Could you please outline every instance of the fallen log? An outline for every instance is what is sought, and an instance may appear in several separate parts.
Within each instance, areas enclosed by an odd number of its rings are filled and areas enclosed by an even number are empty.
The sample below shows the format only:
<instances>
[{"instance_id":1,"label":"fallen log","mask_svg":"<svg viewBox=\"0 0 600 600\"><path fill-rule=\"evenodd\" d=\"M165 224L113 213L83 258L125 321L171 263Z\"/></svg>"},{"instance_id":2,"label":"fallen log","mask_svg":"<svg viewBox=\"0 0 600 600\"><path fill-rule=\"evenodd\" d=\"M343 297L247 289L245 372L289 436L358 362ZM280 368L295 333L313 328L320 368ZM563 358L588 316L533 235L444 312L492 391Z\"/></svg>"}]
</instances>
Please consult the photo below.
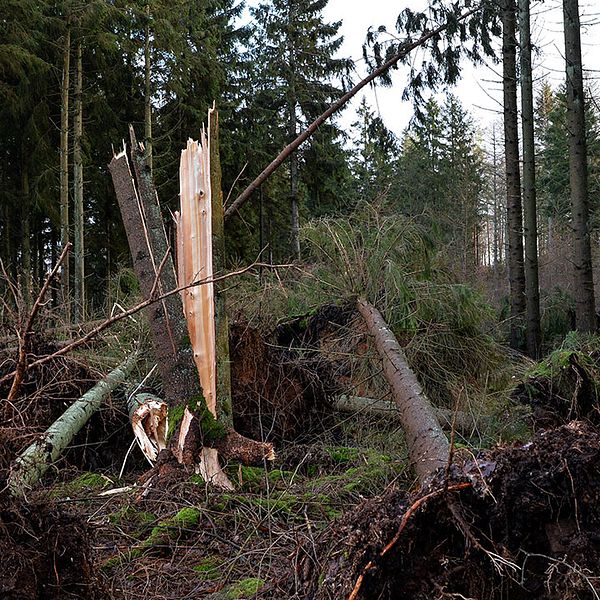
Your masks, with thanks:
<instances>
[{"instance_id":1,"label":"fallen log","mask_svg":"<svg viewBox=\"0 0 600 600\"><path fill-rule=\"evenodd\" d=\"M365 413L385 416L395 419L399 419L398 410L396 403L380 399L346 395L341 395L334 398L333 407L340 412L349 413ZM453 429L463 435L471 435L485 425L489 419L485 416L477 416L468 412L433 407L433 411L442 428L448 431Z\"/></svg>"},{"instance_id":2,"label":"fallen log","mask_svg":"<svg viewBox=\"0 0 600 600\"><path fill-rule=\"evenodd\" d=\"M53 462L57 460L60 455L90 418L102 405L110 393L119 385L124 382L132 371L137 361L137 355L133 354L67 409L46 431L42 436L19 455L10 471L8 478L7 486L11 494L15 496L22 496L33 487Z\"/></svg>"},{"instance_id":3,"label":"fallen log","mask_svg":"<svg viewBox=\"0 0 600 600\"><path fill-rule=\"evenodd\" d=\"M395 403L398 407L399 419L404 430L409 453L409 458L421 483L436 470L447 465L449 456L449 444L435 415L432 407L413 372L410 368L403 352L394 335L377 309L364 299L357 299L357 307L367 326L368 332L374 338L377 351L382 359L384 374L391 388Z\"/></svg>"}]
</instances>

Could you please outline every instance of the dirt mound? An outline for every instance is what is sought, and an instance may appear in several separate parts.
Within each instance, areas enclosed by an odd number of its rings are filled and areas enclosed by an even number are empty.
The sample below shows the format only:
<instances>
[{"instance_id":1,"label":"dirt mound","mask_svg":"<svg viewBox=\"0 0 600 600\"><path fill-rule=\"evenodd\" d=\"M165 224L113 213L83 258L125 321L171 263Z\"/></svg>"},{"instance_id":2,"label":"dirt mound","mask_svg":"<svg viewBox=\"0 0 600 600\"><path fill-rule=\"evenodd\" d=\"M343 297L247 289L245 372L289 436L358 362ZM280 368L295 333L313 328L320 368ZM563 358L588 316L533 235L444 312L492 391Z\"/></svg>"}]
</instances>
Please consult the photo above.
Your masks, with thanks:
<instances>
[{"instance_id":1,"label":"dirt mound","mask_svg":"<svg viewBox=\"0 0 600 600\"><path fill-rule=\"evenodd\" d=\"M304 585L293 591L303 598L320 599L349 598L356 589L355 599L423 600L459 598L528 600L535 599L560 600L597 598L600 588L600 435L581 423L575 422L555 430L539 433L529 445L492 451L466 468L468 475L455 476L447 488L468 483L468 489L444 492L441 482L412 498L392 489L379 498L364 503L343 518L321 543L320 551L304 559Z\"/></svg>"},{"instance_id":2,"label":"dirt mound","mask_svg":"<svg viewBox=\"0 0 600 600\"><path fill-rule=\"evenodd\" d=\"M324 358L320 350L324 340L336 332L348 322L351 312L347 308L325 305L313 315L298 318L277 327L275 331L266 336L244 323L233 324L230 329L230 351L232 375L232 394L235 426L237 431L253 439L273 441L296 440L306 434L315 434L331 426L329 397L339 390L339 366Z\"/></svg>"},{"instance_id":3,"label":"dirt mound","mask_svg":"<svg viewBox=\"0 0 600 600\"><path fill-rule=\"evenodd\" d=\"M98 599L108 597L99 589L93 566L89 528L82 517L46 503L40 504L19 504L5 502L0 515L0 597L7 600L18 600L79 598Z\"/></svg>"}]
</instances>

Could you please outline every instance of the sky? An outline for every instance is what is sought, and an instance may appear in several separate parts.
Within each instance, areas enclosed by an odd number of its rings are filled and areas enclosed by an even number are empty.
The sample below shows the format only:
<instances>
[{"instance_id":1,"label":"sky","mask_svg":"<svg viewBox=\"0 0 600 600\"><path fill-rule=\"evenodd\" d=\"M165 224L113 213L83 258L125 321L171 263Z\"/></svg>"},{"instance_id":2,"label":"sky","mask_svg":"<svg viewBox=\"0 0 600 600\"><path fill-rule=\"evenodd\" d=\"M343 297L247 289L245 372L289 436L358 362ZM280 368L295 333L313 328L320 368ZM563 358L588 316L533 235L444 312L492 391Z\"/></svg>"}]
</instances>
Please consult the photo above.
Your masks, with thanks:
<instances>
[{"instance_id":1,"label":"sky","mask_svg":"<svg viewBox=\"0 0 600 600\"><path fill-rule=\"evenodd\" d=\"M407 0L396 2L385 0L330 0L323 14L326 21L342 21L340 32L345 38L340 54L354 58L357 71L356 81L367 74L362 56L362 46L369 26L385 25L388 31L394 31L394 25L398 14L405 6L415 10L422 9L426 4L426 0ZM562 0L547 0L543 2L532 1L532 41L538 50L534 57L534 85L540 85L544 79L555 88L564 81L564 45L562 25ZM490 62L486 65L474 67L470 65L464 68L462 81L451 91L457 95L482 129L489 129L493 122L499 122L502 98L500 73L501 67ZM393 75L393 88L378 87L375 91L369 89L364 94L372 108L379 114L390 129L400 136L412 116L412 108L409 103L401 101L402 92L407 82L407 67L400 67ZM600 80L600 0L580 0L580 9L582 28L582 45L584 68L591 79ZM342 115L341 121L345 128L355 120L354 112L363 95L362 91L353 102L353 106Z\"/></svg>"}]
</instances>

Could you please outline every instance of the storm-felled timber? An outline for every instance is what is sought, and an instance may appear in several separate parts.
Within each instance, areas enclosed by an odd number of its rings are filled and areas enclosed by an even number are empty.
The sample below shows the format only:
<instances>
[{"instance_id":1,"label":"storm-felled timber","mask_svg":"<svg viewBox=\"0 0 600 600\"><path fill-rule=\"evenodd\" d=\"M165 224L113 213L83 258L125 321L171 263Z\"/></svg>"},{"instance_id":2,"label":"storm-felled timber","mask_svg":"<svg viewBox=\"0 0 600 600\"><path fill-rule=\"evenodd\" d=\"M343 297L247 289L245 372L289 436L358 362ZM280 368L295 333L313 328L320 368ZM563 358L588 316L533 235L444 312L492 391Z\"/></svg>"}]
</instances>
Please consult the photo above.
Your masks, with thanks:
<instances>
[{"instance_id":1,"label":"storm-felled timber","mask_svg":"<svg viewBox=\"0 0 600 600\"><path fill-rule=\"evenodd\" d=\"M137 355L130 356L122 363L73 404L52 424L40 438L20 454L10 472L8 479L8 488L13 495L23 495L36 483L54 461L55 462L74 437L101 406L110 393L119 385L125 381L132 371L137 361Z\"/></svg>"},{"instance_id":2,"label":"storm-felled timber","mask_svg":"<svg viewBox=\"0 0 600 600\"><path fill-rule=\"evenodd\" d=\"M416 377L408 365L403 352L394 335L377 309L364 299L358 299L357 307L367 326L369 334L373 336L377 350L383 362L384 374L390 386L399 411L399 418L405 433L410 460L420 480L423 481L437 469L448 465L449 445L431 406Z\"/></svg>"},{"instance_id":3,"label":"storm-felled timber","mask_svg":"<svg viewBox=\"0 0 600 600\"><path fill-rule=\"evenodd\" d=\"M181 294L192 348L203 391L205 407L203 415L203 447L199 471L205 471L208 479L219 485L226 480L212 450L219 449L225 458L240 460L248 465L274 458L273 445L255 442L242 436L232 429L231 400L229 369L222 370L229 362L227 332L223 301L217 303L221 312L218 324L219 337L226 337L226 344L218 344L215 290L213 283L213 247L216 232L219 262L223 262L222 232L223 228L221 195L219 181L220 169L210 162L219 159L211 147L217 137L202 131L200 142L189 140L186 149L182 153L180 168L180 193L181 211L175 215L177 226L177 257L179 286L184 287L196 281L206 281L201 285L184 289ZM187 427L190 413L186 410L180 431ZM213 110L209 114L209 127L216 123ZM185 452L178 444L178 452ZM225 379L218 383L220 376ZM211 181L216 176L217 182Z\"/></svg>"}]
</instances>

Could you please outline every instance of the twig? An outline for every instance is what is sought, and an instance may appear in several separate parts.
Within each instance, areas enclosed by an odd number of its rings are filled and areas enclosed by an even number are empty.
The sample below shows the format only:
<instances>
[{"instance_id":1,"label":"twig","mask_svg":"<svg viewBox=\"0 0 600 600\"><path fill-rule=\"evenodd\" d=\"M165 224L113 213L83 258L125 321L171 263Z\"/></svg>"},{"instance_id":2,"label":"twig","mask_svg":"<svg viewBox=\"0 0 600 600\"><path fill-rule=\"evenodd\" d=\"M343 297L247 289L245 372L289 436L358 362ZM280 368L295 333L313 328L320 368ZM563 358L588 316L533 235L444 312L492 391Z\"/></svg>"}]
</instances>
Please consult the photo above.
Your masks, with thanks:
<instances>
[{"instance_id":1,"label":"twig","mask_svg":"<svg viewBox=\"0 0 600 600\"><path fill-rule=\"evenodd\" d=\"M24 377L27 371L27 352L29 344L30 331L50 284L73 244L69 242L65 246L59 258L51 272L46 279L44 284L37 297L24 327L18 335L19 343L19 354L12 385L6 400L11 401L15 399L19 392Z\"/></svg>"},{"instance_id":2,"label":"twig","mask_svg":"<svg viewBox=\"0 0 600 600\"><path fill-rule=\"evenodd\" d=\"M243 268L220 276L198 280L186 285L180 286L155 298L150 298L125 311L106 320L101 323L91 331L81 338L62 348L53 354L40 358L29 365L29 368L37 367L80 347L100 333L114 324L136 313L153 304L189 288L225 280L245 273L256 267L271 268L275 269L284 268L291 268L300 269L296 264L284 264L276 265L265 263L255 262ZM0 385L14 376L14 371L0 378Z\"/></svg>"},{"instance_id":3,"label":"twig","mask_svg":"<svg viewBox=\"0 0 600 600\"><path fill-rule=\"evenodd\" d=\"M376 561L382 558L395 546L412 515L428 500L432 498L448 492L458 491L472 486L470 482L463 482L444 488L438 489L418 499L408 508L403 517L396 533L390 541L380 552L376 558L369 561L360 574L352 591L347 600L356 600L362 586L366 574L375 567Z\"/></svg>"}]
</instances>

